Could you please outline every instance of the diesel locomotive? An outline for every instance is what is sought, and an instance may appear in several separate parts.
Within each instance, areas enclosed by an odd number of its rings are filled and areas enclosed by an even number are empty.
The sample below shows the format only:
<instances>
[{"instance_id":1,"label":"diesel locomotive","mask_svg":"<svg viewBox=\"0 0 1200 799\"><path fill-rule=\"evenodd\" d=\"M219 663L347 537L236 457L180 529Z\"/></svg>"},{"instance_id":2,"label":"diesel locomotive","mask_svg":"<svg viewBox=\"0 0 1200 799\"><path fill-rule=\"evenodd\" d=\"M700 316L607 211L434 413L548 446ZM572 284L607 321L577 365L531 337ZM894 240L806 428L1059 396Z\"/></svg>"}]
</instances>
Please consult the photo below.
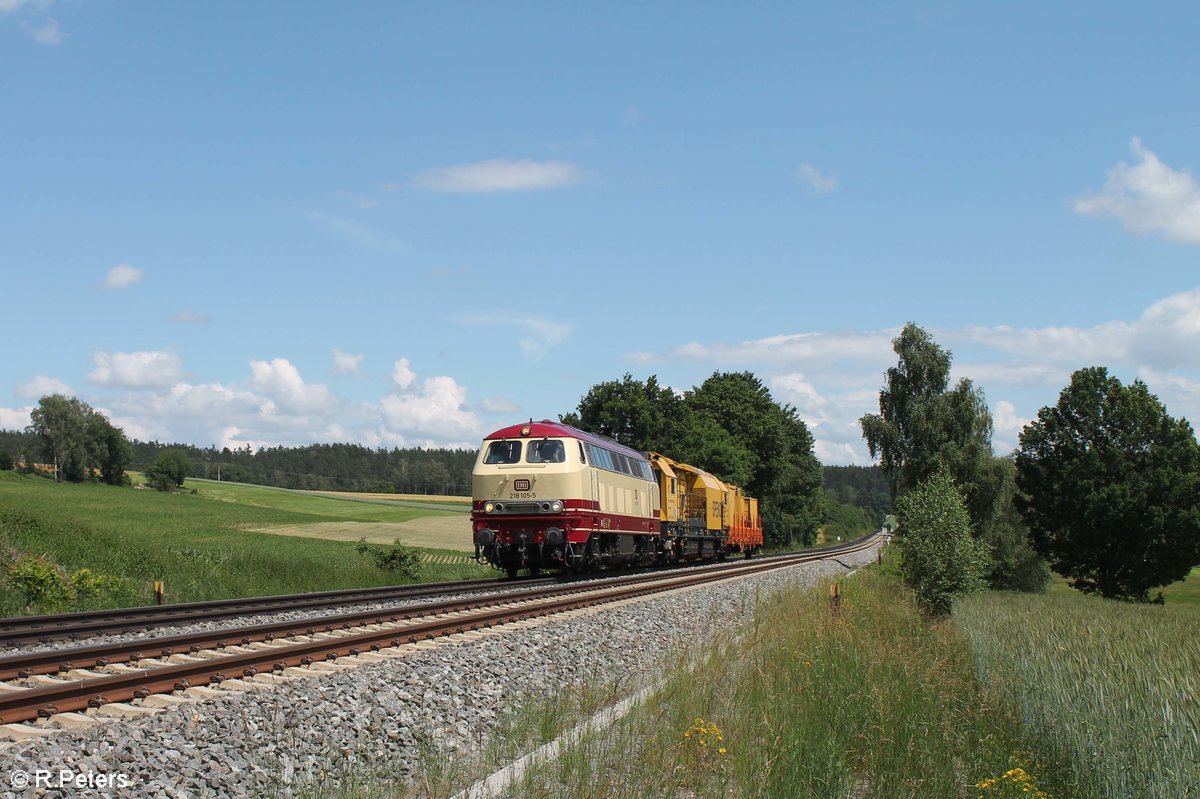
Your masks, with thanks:
<instances>
[{"instance_id":1,"label":"diesel locomotive","mask_svg":"<svg viewBox=\"0 0 1200 799\"><path fill-rule=\"evenodd\" d=\"M472 475L473 506L471 516L476 559L516 576L523 568L534 576L544 570L584 572L608 566L662 564L690 560L720 560L735 552L750 557L763 543L757 500L705 471L654 452L642 453L608 439L561 423L544 420L506 427L484 438Z\"/></svg>"}]
</instances>

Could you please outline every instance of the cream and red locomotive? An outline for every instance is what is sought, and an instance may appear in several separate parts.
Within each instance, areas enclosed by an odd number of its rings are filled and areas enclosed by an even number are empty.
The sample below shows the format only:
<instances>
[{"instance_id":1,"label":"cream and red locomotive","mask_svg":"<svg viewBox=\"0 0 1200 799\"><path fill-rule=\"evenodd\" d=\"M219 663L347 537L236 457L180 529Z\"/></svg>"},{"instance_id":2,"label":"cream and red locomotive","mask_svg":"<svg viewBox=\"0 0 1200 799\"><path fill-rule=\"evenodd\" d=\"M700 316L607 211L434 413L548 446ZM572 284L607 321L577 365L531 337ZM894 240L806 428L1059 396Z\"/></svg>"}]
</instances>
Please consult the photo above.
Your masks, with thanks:
<instances>
[{"instance_id":1,"label":"cream and red locomotive","mask_svg":"<svg viewBox=\"0 0 1200 799\"><path fill-rule=\"evenodd\" d=\"M484 438L472 475L473 493L472 525L476 557L514 576L523 568L536 575L543 569L585 571L607 566L661 563L699 559L720 559L739 551L748 557L763 543L757 501L699 468L676 462L656 452L643 453L565 424L543 420L504 428Z\"/></svg>"}]
</instances>

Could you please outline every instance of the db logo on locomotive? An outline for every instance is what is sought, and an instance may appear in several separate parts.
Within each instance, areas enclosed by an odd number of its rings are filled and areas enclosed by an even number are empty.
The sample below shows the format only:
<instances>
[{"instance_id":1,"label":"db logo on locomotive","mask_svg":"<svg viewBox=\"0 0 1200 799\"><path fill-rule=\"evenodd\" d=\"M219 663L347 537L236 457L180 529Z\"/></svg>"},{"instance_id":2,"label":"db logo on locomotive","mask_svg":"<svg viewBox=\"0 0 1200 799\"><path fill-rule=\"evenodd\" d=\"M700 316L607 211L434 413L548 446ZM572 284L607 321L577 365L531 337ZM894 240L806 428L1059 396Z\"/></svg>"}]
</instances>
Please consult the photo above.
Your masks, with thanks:
<instances>
[{"instance_id":1,"label":"db logo on locomotive","mask_svg":"<svg viewBox=\"0 0 1200 799\"><path fill-rule=\"evenodd\" d=\"M513 483L513 490L519 492L531 491L531 482L527 479L515 479Z\"/></svg>"}]
</instances>

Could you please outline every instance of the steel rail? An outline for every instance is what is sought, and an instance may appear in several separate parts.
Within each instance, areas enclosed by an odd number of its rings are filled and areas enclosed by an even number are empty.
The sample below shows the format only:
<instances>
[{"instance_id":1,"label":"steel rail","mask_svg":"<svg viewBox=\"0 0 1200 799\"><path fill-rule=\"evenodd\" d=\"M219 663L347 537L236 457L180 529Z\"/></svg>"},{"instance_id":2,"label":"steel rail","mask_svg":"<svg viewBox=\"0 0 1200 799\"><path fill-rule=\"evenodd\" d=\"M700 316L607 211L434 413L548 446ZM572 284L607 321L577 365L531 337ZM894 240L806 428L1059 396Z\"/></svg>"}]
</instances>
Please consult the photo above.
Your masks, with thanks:
<instances>
[{"instance_id":1,"label":"steel rail","mask_svg":"<svg viewBox=\"0 0 1200 799\"><path fill-rule=\"evenodd\" d=\"M189 622L292 610L299 610L458 593L499 588L553 583L553 577L516 581L499 578L475 580L364 588L282 595L252 597L34 616L0 618L0 645L79 638L102 633L134 631Z\"/></svg>"},{"instance_id":2,"label":"steel rail","mask_svg":"<svg viewBox=\"0 0 1200 799\"><path fill-rule=\"evenodd\" d=\"M868 548L877 542L877 534L837 548L834 552L816 552L765 561L744 561L732 569L696 571L614 586L591 587L586 597L578 591L566 594L550 590L538 605L515 608L485 608L467 617L433 619L404 629L366 630L345 636L288 643L249 652L221 655L192 662L163 665L115 675L87 678L51 685L8 692L0 696L0 723L12 723L146 697L150 694L182 690L195 685L219 683L231 678L247 678L265 672L278 673L291 666L308 666L321 659L328 660L464 632L574 609L779 569Z\"/></svg>"}]
</instances>

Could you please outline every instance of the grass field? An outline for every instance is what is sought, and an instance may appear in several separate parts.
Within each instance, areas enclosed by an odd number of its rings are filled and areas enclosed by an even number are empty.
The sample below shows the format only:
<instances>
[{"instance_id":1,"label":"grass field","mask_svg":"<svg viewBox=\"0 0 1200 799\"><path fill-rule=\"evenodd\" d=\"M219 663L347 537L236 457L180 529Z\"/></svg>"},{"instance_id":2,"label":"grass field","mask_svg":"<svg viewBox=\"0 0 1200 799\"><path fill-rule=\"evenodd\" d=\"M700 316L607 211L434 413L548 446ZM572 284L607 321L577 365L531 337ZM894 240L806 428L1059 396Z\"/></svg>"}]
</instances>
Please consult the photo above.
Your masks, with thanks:
<instances>
[{"instance_id":1,"label":"grass field","mask_svg":"<svg viewBox=\"0 0 1200 799\"><path fill-rule=\"evenodd\" d=\"M1027 595L995 592L963 600L955 607L954 618L969 638L982 678L996 686L1012 705L1021 709L1023 741L1050 766L1052 796L1096 796L1177 799L1200 796L1200 614L1194 608L1130 604L1079 595Z\"/></svg>"},{"instance_id":2,"label":"grass field","mask_svg":"<svg viewBox=\"0 0 1200 799\"><path fill-rule=\"evenodd\" d=\"M1188 607L1200 610L1200 567L1192 570L1187 578L1159 589L1152 589L1150 593L1151 597L1161 591L1167 605ZM1070 596L1082 596L1081 592L1076 591L1069 586L1067 579L1054 574L1048 592L1053 595Z\"/></svg>"},{"instance_id":3,"label":"grass field","mask_svg":"<svg viewBox=\"0 0 1200 799\"><path fill-rule=\"evenodd\" d=\"M381 570L345 540L321 540L313 536L271 535L258 531L283 528L299 531L337 524L343 532L365 524L373 539L390 542L398 536L408 544L429 548L421 579L438 580L486 576L495 573L466 560L451 537L437 534L438 525L466 518L462 511L440 511L398 503L358 502L244 485L188 480L182 493L169 494L92 484L56 484L43 478L0 471L0 559L9 561L18 554L45 556L47 562L70 573L82 568L131 582L140 601L147 601L152 580L165 580L168 602L391 584L404 581L394 573ZM20 613L28 608L7 579L0 614ZM432 525L433 532L418 534L423 524Z\"/></svg>"}]
</instances>

